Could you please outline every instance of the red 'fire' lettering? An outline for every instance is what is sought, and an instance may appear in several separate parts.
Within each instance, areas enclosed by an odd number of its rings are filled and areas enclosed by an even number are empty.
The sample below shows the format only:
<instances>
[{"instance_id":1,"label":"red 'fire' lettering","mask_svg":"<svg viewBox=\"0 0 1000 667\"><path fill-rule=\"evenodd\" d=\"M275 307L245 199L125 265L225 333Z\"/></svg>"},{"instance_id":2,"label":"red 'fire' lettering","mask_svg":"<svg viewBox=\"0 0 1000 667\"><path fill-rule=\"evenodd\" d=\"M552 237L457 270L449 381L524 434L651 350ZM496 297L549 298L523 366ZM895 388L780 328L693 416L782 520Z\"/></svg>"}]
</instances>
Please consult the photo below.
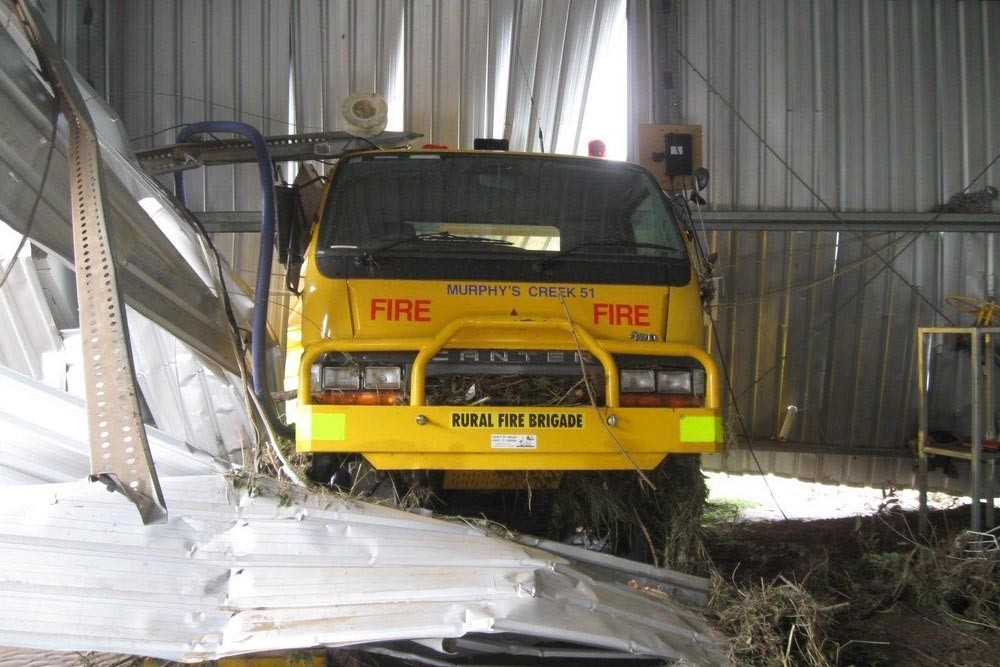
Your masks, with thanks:
<instances>
[{"instance_id":1,"label":"red 'fire' lettering","mask_svg":"<svg viewBox=\"0 0 1000 667\"><path fill-rule=\"evenodd\" d=\"M613 326L632 326L637 327L650 326L650 319L649 306L645 304L622 304L594 303L593 308L593 324L599 324L603 322Z\"/></svg>"},{"instance_id":2,"label":"red 'fire' lettering","mask_svg":"<svg viewBox=\"0 0 1000 667\"><path fill-rule=\"evenodd\" d=\"M430 309L430 300L420 300L379 298L371 298L370 303L370 320L384 319L390 321L431 322Z\"/></svg>"}]
</instances>

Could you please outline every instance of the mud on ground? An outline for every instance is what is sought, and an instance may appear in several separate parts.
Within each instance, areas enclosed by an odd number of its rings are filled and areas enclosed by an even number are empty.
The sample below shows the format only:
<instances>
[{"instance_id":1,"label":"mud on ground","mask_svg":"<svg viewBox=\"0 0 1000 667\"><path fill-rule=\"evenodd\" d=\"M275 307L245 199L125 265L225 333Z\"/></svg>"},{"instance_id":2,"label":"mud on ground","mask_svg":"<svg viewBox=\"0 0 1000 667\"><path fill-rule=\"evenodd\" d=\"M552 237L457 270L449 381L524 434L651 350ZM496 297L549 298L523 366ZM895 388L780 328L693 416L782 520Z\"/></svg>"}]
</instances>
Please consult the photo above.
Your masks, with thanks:
<instances>
[{"instance_id":1,"label":"mud on ground","mask_svg":"<svg viewBox=\"0 0 1000 667\"><path fill-rule=\"evenodd\" d=\"M713 612L722 630L734 638L734 649L738 665L874 666L929 667L941 665L975 667L1000 666L1000 563L995 552L984 559L968 559L954 541L969 521L969 508L932 512L933 531L930 543L919 538L916 513L886 512L872 516L825 520L711 524L704 526L704 539L716 572Z\"/></svg>"}]
</instances>

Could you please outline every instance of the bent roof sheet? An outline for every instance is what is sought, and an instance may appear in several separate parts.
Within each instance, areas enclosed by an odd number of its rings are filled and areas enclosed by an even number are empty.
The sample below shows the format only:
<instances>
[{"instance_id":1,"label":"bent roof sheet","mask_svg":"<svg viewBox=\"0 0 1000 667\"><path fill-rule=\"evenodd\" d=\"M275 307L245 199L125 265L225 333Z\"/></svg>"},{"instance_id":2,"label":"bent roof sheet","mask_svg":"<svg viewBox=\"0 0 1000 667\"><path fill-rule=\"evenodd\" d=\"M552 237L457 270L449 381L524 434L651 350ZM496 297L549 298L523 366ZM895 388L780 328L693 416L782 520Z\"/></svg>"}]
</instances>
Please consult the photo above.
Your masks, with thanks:
<instances>
[{"instance_id":1,"label":"bent roof sheet","mask_svg":"<svg viewBox=\"0 0 1000 667\"><path fill-rule=\"evenodd\" d=\"M0 646L127 653L181 661L201 661L234 654L325 645L337 646L423 640L502 635L504 651L536 646L574 646L612 656L686 660L685 664L727 665L723 643L699 616L678 604L585 573L565 557L492 536L475 527L276 484L269 480L236 480L218 475L163 479L163 488L171 516L166 524L143 526L133 506L123 497L90 482L0 488L0 554L4 575L0 581ZM489 644L472 642L477 652Z\"/></svg>"}]
</instances>

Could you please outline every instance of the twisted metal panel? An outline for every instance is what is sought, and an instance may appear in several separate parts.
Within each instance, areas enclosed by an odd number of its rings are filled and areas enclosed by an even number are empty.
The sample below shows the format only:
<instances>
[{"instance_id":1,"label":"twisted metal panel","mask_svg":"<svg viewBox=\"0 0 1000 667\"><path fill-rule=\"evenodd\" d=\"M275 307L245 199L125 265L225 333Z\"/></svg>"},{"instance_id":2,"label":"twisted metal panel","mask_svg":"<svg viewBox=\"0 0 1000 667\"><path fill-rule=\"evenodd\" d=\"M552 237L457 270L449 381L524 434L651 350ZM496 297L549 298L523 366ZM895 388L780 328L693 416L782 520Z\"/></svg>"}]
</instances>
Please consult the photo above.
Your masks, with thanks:
<instances>
[{"instance_id":1,"label":"twisted metal panel","mask_svg":"<svg viewBox=\"0 0 1000 667\"><path fill-rule=\"evenodd\" d=\"M145 523L166 521L166 509L153 463L139 406L137 386L124 314L124 303L118 286L115 263L105 218L101 153L94 127L85 103L67 66L58 53L36 6L31 1L20 1L15 7L31 38L40 62L56 94L70 127L69 157L74 251L79 301L92 476L128 497L137 507Z\"/></svg>"}]
</instances>

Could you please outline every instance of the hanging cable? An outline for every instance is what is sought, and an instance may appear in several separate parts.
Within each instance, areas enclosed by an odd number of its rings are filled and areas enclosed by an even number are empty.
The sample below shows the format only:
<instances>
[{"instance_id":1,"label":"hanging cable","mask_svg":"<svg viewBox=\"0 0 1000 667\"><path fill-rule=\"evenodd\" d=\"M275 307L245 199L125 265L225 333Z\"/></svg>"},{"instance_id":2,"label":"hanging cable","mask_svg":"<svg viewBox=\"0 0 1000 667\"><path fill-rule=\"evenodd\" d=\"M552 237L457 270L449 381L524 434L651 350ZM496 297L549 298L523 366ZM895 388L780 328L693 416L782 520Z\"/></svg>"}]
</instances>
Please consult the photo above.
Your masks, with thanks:
<instances>
[{"instance_id":1,"label":"hanging cable","mask_svg":"<svg viewBox=\"0 0 1000 667\"><path fill-rule=\"evenodd\" d=\"M540 146L540 151L545 154L545 148L540 115L537 109L534 96L534 90L528 80L526 69L522 60L519 49L515 51L524 82L529 94L530 110L535 120L538 131L538 135Z\"/></svg>"},{"instance_id":2,"label":"hanging cable","mask_svg":"<svg viewBox=\"0 0 1000 667\"><path fill-rule=\"evenodd\" d=\"M0 279L0 289L5 284L10 275L18 257L28 241L48 176L56 140L60 105L58 99L53 99L55 112L53 116L52 127L46 158L39 185L36 191L34 200L26 221L25 228L18 245L11 257Z\"/></svg>"},{"instance_id":3,"label":"hanging cable","mask_svg":"<svg viewBox=\"0 0 1000 667\"><path fill-rule=\"evenodd\" d=\"M766 488L781 516L787 521L788 517L782 508L771 487L761 464L751 443L748 430L737 401L733 387L730 373L718 334L716 323L711 311L710 305L706 304L705 311L709 319L713 337L723 373L732 402L733 409L736 415L742 437L745 445L752 458Z\"/></svg>"},{"instance_id":4,"label":"hanging cable","mask_svg":"<svg viewBox=\"0 0 1000 667\"><path fill-rule=\"evenodd\" d=\"M577 336L576 327L564 298L560 295L559 302L562 307L568 324L568 328L575 345L580 366L583 383L587 393L590 404L595 413L597 419L619 451L630 464L642 483L646 485L650 490L655 491L657 487L641 469L635 460L610 428L599 409L594 391L587 374L582 347Z\"/></svg>"},{"instance_id":5,"label":"hanging cable","mask_svg":"<svg viewBox=\"0 0 1000 667\"><path fill-rule=\"evenodd\" d=\"M706 248L709 239L705 233L700 204L695 203L696 211L702 225L704 241L698 235L694 225L694 218L687 197L683 193L668 197L668 201L678 215L688 223L696 253L700 261L695 265L702 292L703 308L708 318L719 360L739 426L740 433L764 484L776 507L783 518L788 519L772 489L757 455L750 441L749 432L736 399L728 366L718 334L716 322L712 310L715 295L714 288L710 286L712 268ZM706 271L702 272L702 267L707 267Z\"/></svg>"},{"instance_id":6,"label":"hanging cable","mask_svg":"<svg viewBox=\"0 0 1000 667\"><path fill-rule=\"evenodd\" d=\"M278 436L291 438L294 434L280 429L281 422L275 423L272 417L249 385L249 373L246 364L247 349L240 335L240 330L232 303L231 294L225 283L225 271L221 253L202 223L194 215L187 218L192 222L200 240L204 243L214 260L216 283L216 289L229 325L238 368L244 389L243 396L248 415L257 412L266 432L266 439L281 465L281 469L295 485L305 486L280 450ZM255 453L252 468L253 472L258 472ZM248 463L244 459L244 467Z\"/></svg>"},{"instance_id":7,"label":"hanging cable","mask_svg":"<svg viewBox=\"0 0 1000 667\"><path fill-rule=\"evenodd\" d=\"M719 339L715 317L712 312L712 295L703 300L703 308L708 318L721 368L731 399L733 408L745 446L750 454L769 494L782 517L787 521L788 517L781 506L768 481L765 473L750 440L749 432L736 398L728 365ZM689 226L694 227L694 217L686 198L682 199L684 207L681 211L675 197L667 199L678 213L688 222ZM696 253L700 260L699 264L708 266L708 256L705 248L695 229L691 231ZM708 274L701 272L701 266L696 267L704 294L706 283L711 280ZM696 210L700 218L701 210L700 205L695 203ZM705 245L708 240L706 234Z\"/></svg>"}]
</instances>

